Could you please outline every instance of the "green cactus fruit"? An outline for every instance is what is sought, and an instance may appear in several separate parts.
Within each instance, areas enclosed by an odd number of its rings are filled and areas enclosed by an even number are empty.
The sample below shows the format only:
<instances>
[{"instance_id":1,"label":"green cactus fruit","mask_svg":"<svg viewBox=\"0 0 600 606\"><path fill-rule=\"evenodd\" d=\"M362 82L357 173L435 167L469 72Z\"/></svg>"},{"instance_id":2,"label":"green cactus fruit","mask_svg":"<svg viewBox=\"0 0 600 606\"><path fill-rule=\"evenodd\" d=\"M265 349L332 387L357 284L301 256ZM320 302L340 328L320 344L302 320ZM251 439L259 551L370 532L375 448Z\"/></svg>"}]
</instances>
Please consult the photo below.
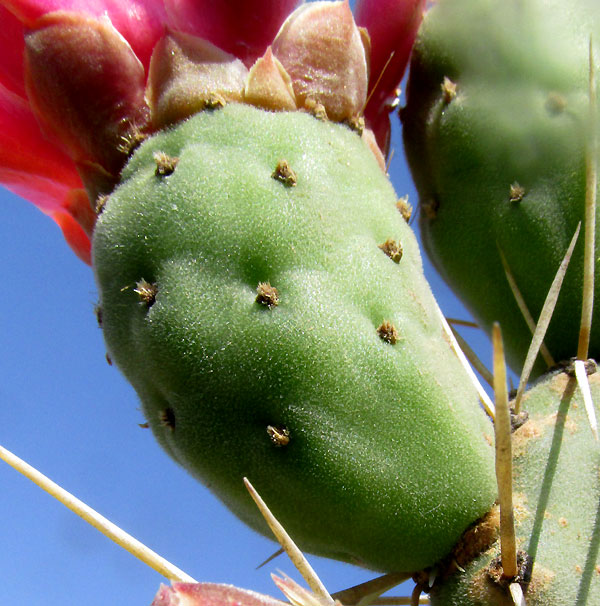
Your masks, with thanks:
<instances>
[{"instance_id":1,"label":"green cactus fruit","mask_svg":"<svg viewBox=\"0 0 600 606\"><path fill-rule=\"evenodd\" d=\"M419 193L423 244L438 269L488 333L495 320L502 325L508 361L513 369L520 373L532 334L518 306L501 261L502 254L533 319L537 321L552 280L579 222L583 220L586 185L585 166L586 137L590 133L588 84L590 36L600 33L600 4L594 0L557 1L539 0L443 0L429 10L414 51L407 93L407 105L401 112L406 151ZM554 361L566 360L576 354L582 295L583 237L579 238L545 342L551 355L537 362L534 375L538 375ZM591 336L590 357L600 358L600 323L596 323ZM600 308L600 288L596 288L595 307Z\"/></svg>"},{"instance_id":2,"label":"green cactus fruit","mask_svg":"<svg viewBox=\"0 0 600 606\"><path fill-rule=\"evenodd\" d=\"M135 152L99 218L93 241L94 266L100 293L104 333L110 355L137 390L150 426L166 452L203 482L246 523L271 536L241 480L246 475L293 538L306 551L382 570L413 571L433 564L450 550L464 530L491 507L496 495L490 424L479 406L475 392L444 335L438 310L423 275L416 239L397 208L395 193L371 152L356 133L344 125L323 122L306 113L273 113L233 103L221 109L202 112L172 129L153 136Z\"/></svg>"},{"instance_id":3,"label":"green cactus fruit","mask_svg":"<svg viewBox=\"0 0 600 606\"><path fill-rule=\"evenodd\" d=\"M520 553L520 578L527 606L560 606L571 604L583 606L600 604L600 485L598 443L591 429L581 393L574 377L563 371L544 376L526 395L523 404L530 418L513 433L514 473L513 493L517 543ZM501 552L498 543L470 564L447 579L437 581L431 593L431 603L435 606L514 606L507 586L498 582L500 570L497 560ZM600 375L592 366L594 373L588 376L593 398L596 402L600 401Z\"/></svg>"}]
</instances>

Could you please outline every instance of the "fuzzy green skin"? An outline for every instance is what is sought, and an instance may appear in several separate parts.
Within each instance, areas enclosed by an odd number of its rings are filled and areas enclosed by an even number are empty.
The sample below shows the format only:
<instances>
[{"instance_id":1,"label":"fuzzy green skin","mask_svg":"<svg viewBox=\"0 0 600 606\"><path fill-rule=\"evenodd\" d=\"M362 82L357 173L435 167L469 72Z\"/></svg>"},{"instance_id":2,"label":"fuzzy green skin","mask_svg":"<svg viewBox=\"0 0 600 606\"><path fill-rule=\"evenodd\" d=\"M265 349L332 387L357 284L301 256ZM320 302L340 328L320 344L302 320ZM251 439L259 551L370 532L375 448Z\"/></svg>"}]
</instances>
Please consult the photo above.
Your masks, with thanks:
<instances>
[{"instance_id":1,"label":"fuzzy green skin","mask_svg":"<svg viewBox=\"0 0 600 606\"><path fill-rule=\"evenodd\" d=\"M432 9L425 20L414 53L407 92L408 102L402 113L404 139L408 158L419 192L424 246L438 269L488 332L495 320L501 323L509 362L516 373L521 371L531 336L506 279L497 249L502 250L532 315L537 320L557 268L584 213L585 181L585 140L588 106L588 44L591 33L596 43L600 29L600 5L594 0L559 1L533 0L443 0ZM576 354L582 295L583 233L576 247L545 343L556 361L565 360ZM440 88L445 76L457 84L457 96L447 103ZM590 356L600 358L600 323L596 322L592 332ZM516 182L524 188L526 194L520 202L510 202L510 186ZM438 207L433 219L428 216L427 207ZM541 373L546 367L540 359L534 373ZM596 288L595 308L600 306L600 288ZM600 264L596 270L596 283L600 283Z\"/></svg>"},{"instance_id":2,"label":"fuzzy green skin","mask_svg":"<svg viewBox=\"0 0 600 606\"><path fill-rule=\"evenodd\" d=\"M465 528L490 508L496 494L489 422L478 406L476 395L443 334L434 300L423 275L416 239L395 206L395 192L359 136L344 126L324 123L306 114L269 113L244 106L230 105L221 110L201 113L169 132L154 136L135 153L99 220L93 237L94 265L100 292L104 332L110 355L137 390L153 432L167 452L218 495L243 521L271 536L241 481L246 475L299 546L307 551L388 571L414 571L432 564L448 552ZM156 177L153 153L158 150L180 158L176 170L167 177ZM258 282L268 282L279 290L280 304L270 309L255 301ZM271 176L280 159L285 159L297 174L297 185L290 188ZM158 284L155 302L149 309L133 291L140 278ZM378 249L389 238L401 241L405 254L398 264ZM376 332L383 320L393 322L400 337L395 345L383 341ZM286 426L290 435L289 445L277 447L267 433L268 426ZM169 407L175 419L174 430L160 421Z\"/></svg>"},{"instance_id":3,"label":"fuzzy green skin","mask_svg":"<svg viewBox=\"0 0 600 606\"><path fill-rule=\"evenodd\" d=\"M560 606L571 604L595 606L600 603L600 577L598 573L600 538L600 485L598 443L594 438L588 421L581 394L575 380L564 373L545 377L527 393L524 406L530 415L529 421L514 433L514 497L517 541L520 549L525 549L534 560L532 579L525 595L527 606ZM433 606L513 606L512 601L506 591L502 591L487 579L485 569L492 558L500 555L497 545L468 566L465 573L457 573L446 583L438 584L430 597ZM600 373L589 376L594 402L600 402Z\"/></svg>"}]
</instances>

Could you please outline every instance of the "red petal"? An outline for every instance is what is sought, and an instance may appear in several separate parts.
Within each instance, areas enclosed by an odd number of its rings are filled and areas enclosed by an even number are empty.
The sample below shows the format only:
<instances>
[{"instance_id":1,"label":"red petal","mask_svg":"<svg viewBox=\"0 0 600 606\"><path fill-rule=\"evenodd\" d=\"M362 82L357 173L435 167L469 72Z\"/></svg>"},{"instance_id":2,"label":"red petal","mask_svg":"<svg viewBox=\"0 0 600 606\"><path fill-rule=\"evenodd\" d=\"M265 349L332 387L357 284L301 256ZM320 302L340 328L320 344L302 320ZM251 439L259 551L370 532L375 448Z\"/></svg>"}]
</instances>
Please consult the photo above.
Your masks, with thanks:
<instances>
[{"instance_id":1,"label":"red petal","mask_svg":"<svg viewBox=\"0 0 600 606\"><path fill-rule=\"evenodd\" d=\"M147 71L154 46L165 30L166 14L163 0L106 0L102 2L98 0L98 4L103 5L113 25L124 37L129 43L135 54L142 63L146 71Z\"/></svg>"},{"instance_id":2,"label":"red petal","mask_svg":"<svg viewBox=\"0 0 600 606\"><path fill-rule=\"evenodd\" d=\"M82 187L81 181L74 164L72 160L57 147L44 138L36 120L26 101L17 95L9 91L0 85L0 165L3 169L26 174L35 175L44 179L49 183L56 182L65 186L69 189Z\"/></svg>"},{"instance_id":3,"label":"red petal","mask_svg":"<svg viewBox=\"0 0 600 606\"><path fill-rule=\"evenodd\" d=\"M90 241L86 232L91 233L95 217L82 185L73 161L59 149L51 144L43 137L36 121L25 100L0 85L0 182L16 194L30 201L56 221L60 226L66 239L79 258L90 264Z\"/></svg>"},{"instance_id":4,"label":"red petal","mask_svg":"<svg viewBox=\"0 0 600 606\"><path fill-rule=\"evenodd\" d=\"M62 10L75 12L88 16L97 17L108 16L114 26L125 38L131 46L134 52L147 69L155 42L164 34L164 25L166 18L162 0L2 0L3 4L27 27L32 27L39 18L48 13Z\"/></svg>"},{"instance_id":5,"label":"red petal","mask_svg":"<svg viewBox=\"0 0 600 606\"><path fill-rule=\"evenodd\" d=\"M29 174L25 172L13 170L0 166L0 183L14 193L31 202L46 214L51 214L55 212L65 210L63 206L68 197L70 188L60 183L48 179L42 176Z\"/></svg>"},{"instance_id":6,"label":"red petal","mask_svg":"<svg viewBox=\"0 0 600 606\"><path fill-rule=\"evenodd\" d=\"M393 98L404 73L409 57L425 8L426 0L358 0L355 13L357 24L368 29L371 41L371 70L369 86L370 90L370 98L365 113L367 121L376 134L381 147L389 131L389 101Z\"/></svg>"},{"instance_id":7,"label":"red petal","mask_svg":"<svg viewBox=\"0 0 600 606\"><path fill-rule=\"evenodd\" d=\"M0 7L0 47L2 50L2 58L0 62L0 85L17 94L24 98L26 97L24 80L23 75L23 53L24 49L23 30L22 24L9 12L2 6Z\"/></svg>"},{"instance_id":8,"label":"red petal","mask_svg":"<svg viewBox=\"0 0 600 606\"><path fill-rule=\"evenodd\" d=\"M82 228L72 216L65 212L57 211L51 215L61 229L66 241L78 257L87 264L91 266L91 244L90 239Z\"/></svg>"},{"instance_id":9,"label":"red petal","mask_svg":"<svg viewBox=\"0 0 600 606\"><path fill-rule=\"evenodd\" d=\"M299 0L164 0L170 26L194 35L205 38L217 46L241 59L249 67L262 55L277 33L281 25L294 8L300 4Z\"/></svg>"},{"instance_id":10,"label":"red petal","mask_svg":"<svg viewBox=\"0 0 600 606\"><path fill-rule=\"evenodd\" d=\"M0 181L12 192L34 203L46 214L53 218L60 227L66 240L78 257L87 263L91 265L91 248L90 239L84 228L70 212L75 212L89 224L90 216L93 214L85 193L82 189L70 189L60 184L35 175L30 175L9 170L2 167L0 171Z\"/></svg>"}]
</instances>

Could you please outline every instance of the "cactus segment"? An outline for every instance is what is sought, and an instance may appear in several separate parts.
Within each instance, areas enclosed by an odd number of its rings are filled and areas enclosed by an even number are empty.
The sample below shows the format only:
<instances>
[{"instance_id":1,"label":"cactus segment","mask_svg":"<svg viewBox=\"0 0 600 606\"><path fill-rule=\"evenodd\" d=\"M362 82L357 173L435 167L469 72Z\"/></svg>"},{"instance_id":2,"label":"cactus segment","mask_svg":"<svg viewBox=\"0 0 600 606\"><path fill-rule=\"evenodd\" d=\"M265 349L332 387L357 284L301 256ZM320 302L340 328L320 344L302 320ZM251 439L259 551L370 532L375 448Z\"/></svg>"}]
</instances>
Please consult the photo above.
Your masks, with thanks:
<instances>
[{"instance_id":1,"label":"cactus segment","mask_svg":"<svg viewBox=\"0 0 600 606\"><path fill-rule=\"evenodd\" d=\"M516 533L521 562L520 579L527 606L554 606L569 604L591 605L600 603L600 563L598 558L600 543L600 485L598 444L590 428L582 396L573 373L561 371L545 376L525 394L524 405L530 418L513 433L514 471L514 490ZM500 569L494 561L501 552L498 543L449 579L440 580L433 588L430 597L433 606L512 606L513 602L508 591L508 583L493 575ZM588 376L594 401L600 402L600 375L592 364L593 374Z\"/></svg>"},{"instance_id":2,"label":"cactus segment","mask_svg":"<svg viewBox=\"0 0 600 606\"><path fill-rule=\"evenodd\" d=\"M538 319L552 281L579 222L583 222L586 185L586 150L589 140L598 137L597 120L589 121L589 41L600 29L600 14L597 3L590 0L563 2L534 0L516 1L447 0L434 6L426 18L415 48L407 93L407 106L402 110L403 132L408 159L419 191L424 246L436 266L488 333L495 320L502 325L509 365L517 372L521 371L532 334L517 304L502 264L502 255L534 321ZM545 342L552 358L558 362L576 355L582 304L584 243L582 237L575 249ZM591 335L589 357L600 358L600 323L596 323ZM533 374L538 377L549 365L539 358ZM600 306L600 294L596 287L594 307ZM596 267L596 282L600 276L600 269Z\"/></svg>"},{"instance_id":3,"label":"cactus segment","mask_svg":"<svg viewBox=\"0 0 600 606\"><path fill-rule=\"evenodd\" d=\"M343 125L323 122L306 113L273 113L232 103L221 109L202 112L172 129L153 136L136 151L99 218L94 235L94 266L100 293L104 334L110 355L137 390L149 425L166 452L208 486L247 524L271 536L241 481L247 476L297 544L307 551L385 571L412 572L432 565L451 549L465 529L489 510L496 496L491 424L478 405L476 392L444 335L437 307L423 275L417 242L396 204L396 194L360 135ZM156 175L156 152L179 159L172 174ZM298 178L293 186L273 176L283 158ZM403 256L384 254L379 245L393 239ZM151 305L144 301L142 278L153 293Z\"/></svg>"}]
</instances>

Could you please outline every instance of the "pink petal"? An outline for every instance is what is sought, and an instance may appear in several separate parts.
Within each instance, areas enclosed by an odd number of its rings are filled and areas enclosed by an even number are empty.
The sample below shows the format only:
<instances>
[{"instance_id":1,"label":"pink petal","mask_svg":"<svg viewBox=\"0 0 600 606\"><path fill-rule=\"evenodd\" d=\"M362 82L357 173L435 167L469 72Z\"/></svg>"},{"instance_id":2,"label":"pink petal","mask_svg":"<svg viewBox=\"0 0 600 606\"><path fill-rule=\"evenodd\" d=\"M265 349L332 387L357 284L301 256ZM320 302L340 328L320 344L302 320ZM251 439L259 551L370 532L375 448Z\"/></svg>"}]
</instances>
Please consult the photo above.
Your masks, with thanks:
<instances>
[{"instance_id":1,"label":"pink petal","mask_svg":"<svg viewBox=\"0 0 600 606\"><path fill-rule=\"evenodd\" d=\"M371 40L370 83L369 81L370 97L365 113L366 121L375 132L380 146L384 148L389 132L389 104L403 76L409 57L425 8L426 0L358 0L355 12L357 24L367 29Z\"/></svg>"},{"instance_id":2,"label":"pink petal","mask_svg":"<svg viewBox=\"0 0 600 606\"><path fill-rule=\"evenodd\" d=\"M207 39L217 46L241 59L249 67L262 55L277 33L281 25L294 8L300 4L299 0L164 0L170 27Z\"/></svg>"},{"instance_id":3,"label":"pink petal","mask_svg":"<svg viewBox=\"0 0 600 606\"><path fill-rule=\"evenodd\" d=\"M151 606L290 606L285 603L272 597L248 590L238 588L231 585L208 583L174 583L171 587L161 586Z\"/></svg>"},{"instance_id":4,"label":"pink petal","mask_svg":"<svg viewBox=\"0 0 600 606\"><path fill-rule=\"evenodd\" d=\"M22 24L9 12L4 7L0 6L0 47L2 50L2 59L0 62L0 84L22 97L26 97L23 75L23 55L24 45Z\"/></svg>"},{"instance_id":5,"label":"pink petal","mask_svg":"<svg viewBox=\"0 0 600 606\"><path fill-rule=\"evenodd\" d=\"M166 17L162 0L0 0L3 5L10 11L27 27L32 27L39 18L48 13L61 10L75 12L94 17L108 16L116 29L124 36L146 69L149 65L150 57L155 43L163 34Z\"/></svg>"}]
</instances>

